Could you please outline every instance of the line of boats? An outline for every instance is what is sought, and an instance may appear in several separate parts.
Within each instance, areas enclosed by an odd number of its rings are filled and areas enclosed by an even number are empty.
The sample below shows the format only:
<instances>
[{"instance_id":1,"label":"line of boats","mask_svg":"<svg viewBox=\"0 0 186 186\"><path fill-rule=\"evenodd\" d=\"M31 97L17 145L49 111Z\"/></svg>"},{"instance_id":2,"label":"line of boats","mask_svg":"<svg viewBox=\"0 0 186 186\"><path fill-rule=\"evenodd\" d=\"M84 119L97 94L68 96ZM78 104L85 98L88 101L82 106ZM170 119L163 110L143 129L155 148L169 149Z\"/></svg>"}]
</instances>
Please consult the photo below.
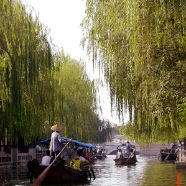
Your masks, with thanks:
<instances>
[{"instance_id":1,"label":"line of boats","mask_svg":"<svg viewBox=\"0 0 186 186\"><path fill-rule=\"evenodd\" d=\"M30 180L30 182L33 186L38 184L34 183L39 179L42 184L48 184L73 183L77 182L79 183L83 183L91 181L91 179L95 179L95 176L93 168L93 164L98 160L103 160L107 157L105 153L105 149L103 147L99 146L95 146L91 144L87 143L83 143L79 141L75 140L71 140L68 138L62 138L63 142L63 146L67 145L66 147L60 155L60 158L55 158L55 162L53 163L52 161L52 166L49 165L43 165L41 164L41 160L34 159L30 161L29 160L27 164L28 172L27 176ZM81 162L79 168L74 168L71 164L72 156L73 152L79 150L77 149L82 149L84 152L86 157L88 154L89 164L84 164L86 163ZM44 140L38 141L38 145L43 147L44 149L48 149L50 141L50 139L46 139ZM40 178L43 173L50 166L50 169L42 179ZM70 140L71 143L69 143L69 140Z\"/></svg>"},{"instance_id":2,"label":"line of boats","mask_svg":"<svg viewBox=\"0 0 186 186\"><path fill-rule=\"evenodd\" d=\"M56 160L54 164L53 162L50 168L50 169L45 176L40 182L43 184L49 184L72 183L76 182L81 183L90 182L91 180L96 178L94 172L93 168L93 164L98 160L103 160L108 157L106 156L104 147L100 146L95 146L91 144L87 143L83 143L76 140L71 140L71 143L68 144L65 150L60 155L61 159ZM40 179L41 175L45 172L49 165L42 165L40 160L34 159L33 160L27 162L28 172L28 177L33 185L37 185L39 184L34 184L36 180ZM126 156L126 145L124 144L120 146L117 147L119 148L121 152L120 157L117 157L114 159L115 165L135 165L137 161L136 157L135 148L134 146L131 146L131 151L130 156ZM83 165L83 163L80 164L80 168L77 169L70 165L72 151L74 151L74 149L80 149L84 149L89 158L89 164ZM43 147L48 148L50 141L50 139L46 139L38 142L38 145L45 146ZM69 142L69 138L63 138L63 146Z\"/></svg>"},{"instance_id":3,"label":"line of boats","mask_svg":"<svg viewBox=\"0 0 186 186\"><path fill-rule=\"evenodd\" d=\"M66 148L66 149L61 155L62 158L57 160L51 167L46 176L42 180L42 184L49 184L72 183L76 182L81 183L90 182L91 180L96 178L94 172L93 168L93 164L98 160L103 160L107 157L105 153L105 149L103 147L95 146L91 144L85 143L80 142L76 140L71 140L71 143ZM117 147L118 152L113 160L115 163L115 165L134 165L138 162L136 156L136 151L135 146L131 145L130 148L130 154L127 153L127 148L125 143ZM37 180L43 172L47 169L48 165L41 165L40 160L33 159L32 161L28 161L27 168L28 166L28 178L30 179L30 183L34 183L34 180ZM81 148L85 151L89 158L89 164L84 166L82 162L80 168L77 169L71 166L70 161L72 151L77 148ZM177 160L178 156L177 152L177 148L166 148L160 150L160 158L162 161ZM49 145L50 139L39 141L40 144ZM68 138L63 138L63 145L67 144Z\"/></svg>"}]
</instances>

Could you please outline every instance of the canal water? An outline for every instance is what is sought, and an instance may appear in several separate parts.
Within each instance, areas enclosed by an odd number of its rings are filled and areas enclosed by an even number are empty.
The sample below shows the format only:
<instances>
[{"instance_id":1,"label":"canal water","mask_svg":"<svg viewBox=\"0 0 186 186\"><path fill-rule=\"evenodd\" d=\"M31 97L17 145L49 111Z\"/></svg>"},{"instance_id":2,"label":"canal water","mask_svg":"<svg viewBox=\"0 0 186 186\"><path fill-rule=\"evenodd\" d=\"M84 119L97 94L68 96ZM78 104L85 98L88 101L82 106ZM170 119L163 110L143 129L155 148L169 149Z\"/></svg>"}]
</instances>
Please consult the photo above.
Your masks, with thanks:
<instances>
[{"instance_id":1,"label":"canal water","mask_svg":"<svg viewBox=\"0 0 186 186\"><path fill-rule=\"evenodd\" d=\"M175 164L170 162L162 162L156 157L141 156L137 156L138 161L136 165L130 166L121 166L115 165L114 159L116 155L108 155L105 160L97 160L94 165L94 169L96 176L95 180L92 179L90 183L82 185L85 186L186 186L186 169L180 170L175 170ZM22 170L18 170L13 174L8 171L7 172L4 178L8 175L7 180L2 183L2 186L30 186L29 182L26 178L25 170L21 169ZM14 181L8 181L12 175L12 178L14 175ZM0 170L0 179L3 172L2 170ZM81 186L79 185L73 185L74 186ZM54 186L56 185L51 185Z\"/></svg>"}]
</instances>

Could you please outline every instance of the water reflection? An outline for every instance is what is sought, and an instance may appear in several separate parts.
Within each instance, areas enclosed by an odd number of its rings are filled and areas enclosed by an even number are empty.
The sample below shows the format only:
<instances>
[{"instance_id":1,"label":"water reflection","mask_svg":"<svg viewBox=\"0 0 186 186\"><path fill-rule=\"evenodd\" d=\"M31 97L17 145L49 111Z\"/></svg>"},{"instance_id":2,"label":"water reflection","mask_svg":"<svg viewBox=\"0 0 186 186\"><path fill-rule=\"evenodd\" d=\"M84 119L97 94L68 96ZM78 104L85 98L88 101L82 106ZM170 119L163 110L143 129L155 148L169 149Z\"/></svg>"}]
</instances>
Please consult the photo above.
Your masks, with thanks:
<instances>
[{"instance_id":1,"label":"water reflection","mask_svg":"<svg viewBox=\"0 0 186 186\"><path fill-rule=\"evenodd\" d=\"M186 170L175 170L175 163L164 163L160 161L157 157L143 157L137 156L138 161L136 165L130 166L116 166L113 160L116 157L112 155L108 155L108 157L104 160L99 160L95 163L94 168L96 176L96 179L87 184L82 185L85 186L168 186L172 185L179 186L186 185ZM19 182L17 185L8 183L7 185L26 186L30 185L28 180L24 180ZM81 186L77 184L73 184L73 186ZM6 184L2 185L5 186ZM62 185L65 186L67 185Z\"/></svg>"}]
</instances>

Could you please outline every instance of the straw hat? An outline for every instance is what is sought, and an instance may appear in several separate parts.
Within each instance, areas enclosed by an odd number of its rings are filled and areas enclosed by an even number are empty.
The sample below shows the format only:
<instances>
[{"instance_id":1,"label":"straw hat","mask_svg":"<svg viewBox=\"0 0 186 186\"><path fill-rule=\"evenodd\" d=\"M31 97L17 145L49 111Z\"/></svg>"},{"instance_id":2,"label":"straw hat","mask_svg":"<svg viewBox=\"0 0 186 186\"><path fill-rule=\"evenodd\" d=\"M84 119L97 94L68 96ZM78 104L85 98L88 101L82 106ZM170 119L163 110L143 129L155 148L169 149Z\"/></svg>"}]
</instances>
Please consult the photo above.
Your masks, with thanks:
<instances>
[{"instance_id":1,"label":"straw hat","mask_svg":"<svg viewBox=\"0 0 186 186\"><path fill-rule=\"evenodd\" d=\"M58 124L54 125L51 127L51 130L56 131L60 131L64 128L60 125Z\"/></svg>"}]
</instances>

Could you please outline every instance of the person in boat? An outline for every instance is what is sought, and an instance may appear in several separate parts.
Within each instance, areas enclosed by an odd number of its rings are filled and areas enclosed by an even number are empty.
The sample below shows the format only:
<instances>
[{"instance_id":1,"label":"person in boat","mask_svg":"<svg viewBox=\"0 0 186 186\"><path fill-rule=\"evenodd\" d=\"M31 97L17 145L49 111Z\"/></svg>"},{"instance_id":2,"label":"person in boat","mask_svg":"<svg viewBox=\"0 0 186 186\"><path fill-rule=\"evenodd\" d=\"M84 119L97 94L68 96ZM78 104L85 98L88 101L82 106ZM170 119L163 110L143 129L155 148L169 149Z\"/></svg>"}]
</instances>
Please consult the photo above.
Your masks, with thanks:
<instances>
[{"instance_id":1,"label":"person in boat","mask_svg":"<svg viewBox=\"0 0 186 186\"><path fill-rule=\"evenodd\" d=\"M177 144L175 143L171 143L170 145L170 149L176 149L177 148Z\"/></svg>"},{"instance_id":2,"label":"person in boat","mask_svg":"<svg viewBox=\"0 0 186 186\"><path fill-rule=\"evenodd\" d=\"M59 132L60 131L62 130L62 126L58 124L54 125L51 128L52 132L53 131L51 135L50 148L49 146L50 154L53 158L53 159L58 155L62 148L61 144L62 140L62 138Z\"/></svg>"},{"instance_id":3,"label":"person in boat","mask_svg":"<svg viewBox=\"0 0 186 186\"><path fill-rule=\"evenodd\" d=\"M77 154L79 155L79 159L82 161L80 162L87 163L89 164L89 162L85 157L84 151L83 148L79 148L78 150L77 148Z\"/></svg>"},{"instance_id":4,"label":"person in boat","mask_svg":"<svg viewBox=\"0 0 186 186\"><path fill-rule=\"evenodd\" d=\"M129 141L127 141L126 146L126 154L127 158L129 158L131 153L131 143L130 145Z\"/></svg>"},{"instance_id":5,"label":"person in boat","mask_svg":"<svg viewBox=\"0 0 186 186\"><path fill-rule=\"evenodd\" d=\"M78 152L73 152L71 158L70 165L74 168L80 170L85 169L85 165L86 166L88 167L89 165L89 161L83 157L83 149L79 150L76 151Z\"/></svg>"},{"instance_id":6,"label":"person in boat","mask_svg":"<svg viewBox=\"0 0 186 186\"><path fill-rule=\"evenodd\" d=\"M136 149L135 148L131 148L131 152L130 157L134 159L133 160L137 161L136 156Z\"/></svg>"},{"instance_id":7,"label":"person in boat","mask_svg":"<svg viewBox=\"0 0 186 186\"><path fill-rule=\"evenodd\" d=\"M117 149L116 158L119 159L123 157L122 151L121 148L118 147Z\"/></svg>"},{"instance_id":8,"label":"person in boat","mask_svg":"<svg viewBox=\"0 0 186 186\"><path fill-rule=\"evenodd\" d=\"M80 169L81 161L78 154L75 152L73 152L71 157L70 166L74 168L75 169L81 170Z\"/></svg>"},{"instance_id":9,"label":"person in boat","mask_svg":"<svg viewBox=\"0 0 186 186\"><path fill-rule=\"evenodd\" d=\"M46 155L44 156L43 157L41 161L41 165L49 165L51 162L50 151L48 148L46 151Z\"/></svg>"},{"instance_id":10,"label":"person in boat","mask_svg":"<svg viewBox=\"0 0 186 186\"><path fill-rule=\"evenodd\" d=\"M86 149L83 149L83 156L87 161L88 159L89 163L91 163L90 152L89 153L88 149L84 148Z\"/></svg>"},{"instance_id":11,"label":"person in boat","mask_svg":"<svg viewBox=\"0 0 186 186\"><path fill-rule=\"evenodd\" d=\"M40 147L37 143L36 148L36 153L41 153L42 151L41 145Z\"/></svg>"},{"instance_id":12,"label":"person in boat","mask_svg":"<svg viewBox=\"0 0 186 186\"><path fill-rule=\"evenodd\" d=\"M95 149L90 148L88 154L88 159L91 164L95 162L94 161L97 159L96 156Z\"/></svg>"},{"instance_id":13,"label":"person in boat","mask_svg":"<svg viewBox=\"0 0 186 186\"><path fill-rule=\"evenodd\" d=\"M89 160L85 158L87 158L85 155L83 148L81 148L77 150L77 153L79 156L81 166L80 166L82 170L87 171L89 174L91 178L90 170L92 172L94 180L95 178L95 174L93 170L93 166L91 165Z\"/></svg>"}]
</instances>

